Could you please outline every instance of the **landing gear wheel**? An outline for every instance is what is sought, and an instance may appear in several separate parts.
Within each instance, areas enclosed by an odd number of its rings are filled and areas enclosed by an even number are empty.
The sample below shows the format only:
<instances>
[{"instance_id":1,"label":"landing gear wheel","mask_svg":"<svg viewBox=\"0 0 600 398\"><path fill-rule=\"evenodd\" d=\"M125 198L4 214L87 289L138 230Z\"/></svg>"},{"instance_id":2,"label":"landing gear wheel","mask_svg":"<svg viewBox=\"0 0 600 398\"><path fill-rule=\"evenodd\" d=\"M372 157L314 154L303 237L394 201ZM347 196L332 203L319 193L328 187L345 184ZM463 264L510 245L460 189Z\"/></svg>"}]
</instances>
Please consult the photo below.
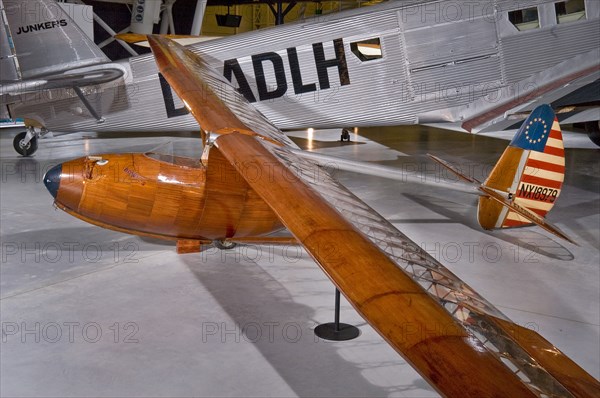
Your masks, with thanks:
<instances>
[{"instance_id":1,"label":"landing gear wheel","mask_svg":"<svg viewBox=\"0 0 600 398\"><path fill-rule=\"evenodd\" d=\"M230 250L236 247L238 245L234 242L218 240L216 240L213 242L216 247L221 250Z\"/></svg>"},{"instance_id":2,"label":"landing gear wheel","mask_svg":"<svg viewBox=\"0 0 600 398\"><path fill-rule=\"evenodd\" d=\"M25 138L28 132L21 132L15 136L13 142L13 146L16 151L21 155L25 157L31 156L36 152L38 148L37 137L33 137L27 144L24 144Z\"/></svg>"},{"instance_id":3,"label":"landing gear wheel","mask_svg":"<svg viewBox=\"0 0 600 398\"><path fill-rule=\"evenodd\" d=\"M345 127L343 130L342 128L341 141L342 142L346 141L350 142L350 133L347 128L346 130Z\"/></svg>"},{"instance_id":4,"label":"landing gear wheel","mask_svg":"<svg viewBox=\"0 0 600 398\"><path fill-rule=\"evenodd\" d=\"M600 121L593 121L591 122L586 122L585 125L585 130L587 131L588 135L588 136L593 143L599 146L600 146Z\"/></svg>"}]
</instances>

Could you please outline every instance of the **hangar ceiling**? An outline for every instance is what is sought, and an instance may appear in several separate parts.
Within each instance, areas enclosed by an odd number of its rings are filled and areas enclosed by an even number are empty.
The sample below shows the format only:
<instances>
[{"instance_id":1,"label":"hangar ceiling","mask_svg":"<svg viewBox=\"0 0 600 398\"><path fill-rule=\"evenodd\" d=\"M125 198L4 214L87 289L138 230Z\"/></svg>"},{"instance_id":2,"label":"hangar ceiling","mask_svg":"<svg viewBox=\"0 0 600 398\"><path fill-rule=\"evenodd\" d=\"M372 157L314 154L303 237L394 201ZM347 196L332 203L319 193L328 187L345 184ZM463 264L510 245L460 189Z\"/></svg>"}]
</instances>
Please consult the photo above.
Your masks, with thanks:
<instances>
[{"instance_id":1,"label":"hangar ceiling","mask_svg":"<svg viewBox=\"0 0 600 398\"><path fill-rule=\"evenodd\" d=\"M283 2L268 0L208 0L202 27L202 35L219 36L231 35L272 26L277 24L276 14L277 10L285 13L284 23L317 15L376 4L386 0L359 1L361 0L331 1L299 0L288 2ZM93 6L94 11L114 32L121 32L130 25L133 0L73 0L68 2L84 4ZM198 0L162 0L163 5L172 4L172 11L174 27L177 34L190 34ZM128 58L131 54L117 42L113 42L102 47L106 54L113 60ZM230 14L241 15L241 22L239 27L231 27L217 26L216 15ZM99 23L94 23L94 34L96 43L101 43L110 39L111 35ZM149 51L148 49L135 47L135 51L141 54ZM160 33L160 23L154 25L154 33Z\"/></svg>"}]
</instances>

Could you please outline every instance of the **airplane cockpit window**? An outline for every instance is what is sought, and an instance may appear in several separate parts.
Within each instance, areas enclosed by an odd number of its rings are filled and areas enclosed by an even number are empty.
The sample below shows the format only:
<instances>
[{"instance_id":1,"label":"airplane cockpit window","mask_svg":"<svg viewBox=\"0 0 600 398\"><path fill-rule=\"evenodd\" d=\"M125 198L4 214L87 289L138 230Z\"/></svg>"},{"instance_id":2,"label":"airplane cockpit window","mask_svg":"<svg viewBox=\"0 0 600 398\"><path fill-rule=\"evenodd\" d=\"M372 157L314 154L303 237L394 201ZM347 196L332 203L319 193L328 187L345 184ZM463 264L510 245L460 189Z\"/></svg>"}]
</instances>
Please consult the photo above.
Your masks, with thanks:
<instances>
[{"instance_id":1,"label":"airplane cockpit window","mask_svg":"<svg viewBox=\"0 0 600 398\"><path fill-rule=\"evenodd\" d=\"M538 11L537 7L533 7L524 9L512 11L508 13L509 19L512 24L520 31L525 31L533 29L536 29L540 27Z\"/></svg>"},{"instance_id":2,"label":"airplane cockpit window","mask_svg":"<svg viewBox=\"0 0 600 398\"><path fill-rule=\"evenodd\" d=\"M350 43L350 47L352 52L363 62L379 59L383 58L383 56L380 39L378 38L373 38Z\"/></svg>"},{"instance_id":3,"label":"airplane cockpit window","mask_svg":"<svg viewBox=\"0 0 600 398\"><path fill-rule=\"evenodd\" d=\"M559 24L566 23L586 19L585 0L568 0L555 3L557 22Z\"/></svg>"},{"instance_id":4,"label":"airplane cockpit window","mask_svg":"<svg viewBox=\"0 0 600 398\"><path fill-rule=\"evenodd\" d=\"M191 157L189 151L185 149L190 147L189 143L179 150L176 150L179 148L174 148L173 142L167 142L145 153L145 155L153 159L180 166L191 168L203 168L200 158ZM186 156L180 156L184 151Z\"/></svg>"}]
</instances>

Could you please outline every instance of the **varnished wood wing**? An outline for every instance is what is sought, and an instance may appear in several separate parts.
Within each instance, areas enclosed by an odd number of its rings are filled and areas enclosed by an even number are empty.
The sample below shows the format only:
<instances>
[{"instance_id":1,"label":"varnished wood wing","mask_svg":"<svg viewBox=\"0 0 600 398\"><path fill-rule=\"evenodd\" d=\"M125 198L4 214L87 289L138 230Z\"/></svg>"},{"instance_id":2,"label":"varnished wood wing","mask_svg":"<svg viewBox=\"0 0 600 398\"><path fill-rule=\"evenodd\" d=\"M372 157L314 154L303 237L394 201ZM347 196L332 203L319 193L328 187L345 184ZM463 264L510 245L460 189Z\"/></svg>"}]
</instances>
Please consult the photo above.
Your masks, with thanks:
<instances>
[{"instance_id":1,"label":"varnished wood wing","mask_svg":"<svg viewBox=\"0 0 600 398\"><path fill-rule=\"evenodd\" d=\"M289 149L294 145L247 102L217 72L210 69L200 56L164 38L150 36L149 41L161 72L192 112L204 132L220 134L210 149L208 160L209 168L211 154L226 158L243 178L270 207L360 314L433 386L444 395L454 397L521 397L546 395L550 397L567 396L591 397L600 393L600 386L596 380L535 332L522 330L463 282L340 184L312 161Z\"/></svg>"}]
</instances>

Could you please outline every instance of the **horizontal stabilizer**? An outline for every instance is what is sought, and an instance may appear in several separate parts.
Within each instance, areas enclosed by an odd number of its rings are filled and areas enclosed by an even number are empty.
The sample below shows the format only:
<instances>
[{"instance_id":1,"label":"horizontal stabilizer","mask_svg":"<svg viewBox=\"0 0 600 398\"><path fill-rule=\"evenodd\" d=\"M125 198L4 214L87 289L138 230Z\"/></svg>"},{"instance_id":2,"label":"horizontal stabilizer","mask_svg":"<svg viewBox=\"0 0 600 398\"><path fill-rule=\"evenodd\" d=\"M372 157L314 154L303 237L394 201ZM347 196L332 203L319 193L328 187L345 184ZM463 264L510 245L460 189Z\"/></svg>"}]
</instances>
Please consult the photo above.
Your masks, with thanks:
<instances>
[{"instance_id":1,"label":"horizontal stabilizer","mask_svg":"<svg viewBox=\"0 0 600 398\"><path fill-rule=\"evenodd\" d=\"M534 223L554 234L574 243L556 228L547 223L544 218L554 206L561 191L565 172L565 156L561 128L552 108L548 105L542 105L534 109L522 125L480 189L488 194L479 199L478 219L481 226L486 229L519 227Z\"/></svg>"},{"instance_id":2,"label":"horizontal stabilizer","mask_svg":"<svg viewBox=\"0 0 600 398\"><path fill-rule=\"evenodd\" d=\"M463 180L476 186L480 196L478 210L478 220L483 229L508 228L536 224L549 232L574 244L576 243L556 227L546 221L544 217L553 206L560 193L564 177L565 162L563 141L560 126L551 107L547 105L541 105L532 112L523 124L483 184L473 178L466 175L449 163L429 153L430 158L449 170Z\"/></svg>"},{"instance_id":3,"label":"horizontal stabilizer","mask_svg":"<svg viewBox=\"0 0 600 398\"><path fill-rule=\"evenodd\" d=\"M579 245L557 227L553 225L540 216L513 202L491 189L481 185L480 190L486 194L486 196L501 204L517 214L521 217L539 226L549 232L573 244Z\"/></svg>"},{"instance_id":4,"label":"horizontal stabilizer","mask_svg":"<svg viewBox=\"0 0 600 398\"><path fill-rule=\"evenodd\" d=\"M463 173L447 162L433 155L429 154L427 154L430 158L449 170L463 180L472 183L480 183L479 181L473 178L463 174Z\"/></svg>"}]
</instances>

